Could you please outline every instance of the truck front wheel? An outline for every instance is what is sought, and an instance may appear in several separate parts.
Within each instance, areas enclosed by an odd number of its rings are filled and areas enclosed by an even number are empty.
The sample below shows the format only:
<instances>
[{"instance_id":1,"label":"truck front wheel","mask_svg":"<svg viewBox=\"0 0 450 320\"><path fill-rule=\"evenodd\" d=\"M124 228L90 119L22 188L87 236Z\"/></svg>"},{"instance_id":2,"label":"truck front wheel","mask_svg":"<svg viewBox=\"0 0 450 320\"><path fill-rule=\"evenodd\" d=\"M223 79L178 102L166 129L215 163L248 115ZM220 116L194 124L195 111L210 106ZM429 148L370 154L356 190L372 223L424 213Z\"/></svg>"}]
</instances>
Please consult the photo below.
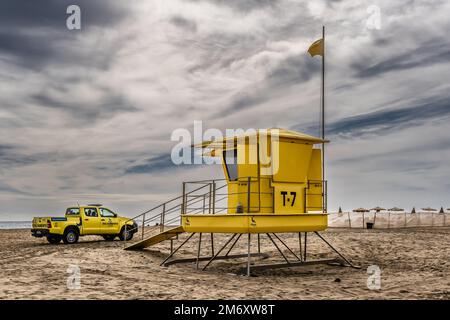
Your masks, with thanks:
<instances>
[{"instance_id":1,"label":"truck front wheel","mask_svg":"<svg viewBox=\"0 0 450 320\"><path fill-rule=\"evenodd\" d=\"M125 240L128 241L132 239L134 234L132 231L130 231L132 228L133 227L128 225L123 227L122 227L121 231L119 235L120 240L123 241Z\"/></svg>"},{"instance_id":2,"label":"truck front wheel","mask_svg":"<svg viewBox=\"0 0 450 320\"><path fill-rule=\"evenodd\" d=\"M59 235L51 235L47 236L47 241L52 244L58 244L62 239L63 238Z\"/></svg>"},{"instance_id":3,"label":"truck front wheel","mask_svg":"<svg viewBox=\"0 0 450 320\"><path fill-rule=\"evenodd\" d=\"M63 240L64 243L67 244L74 244L78 242L79 236L78 231L74 228L69 228L64 231Z\"/></svg>"}]
</instances>

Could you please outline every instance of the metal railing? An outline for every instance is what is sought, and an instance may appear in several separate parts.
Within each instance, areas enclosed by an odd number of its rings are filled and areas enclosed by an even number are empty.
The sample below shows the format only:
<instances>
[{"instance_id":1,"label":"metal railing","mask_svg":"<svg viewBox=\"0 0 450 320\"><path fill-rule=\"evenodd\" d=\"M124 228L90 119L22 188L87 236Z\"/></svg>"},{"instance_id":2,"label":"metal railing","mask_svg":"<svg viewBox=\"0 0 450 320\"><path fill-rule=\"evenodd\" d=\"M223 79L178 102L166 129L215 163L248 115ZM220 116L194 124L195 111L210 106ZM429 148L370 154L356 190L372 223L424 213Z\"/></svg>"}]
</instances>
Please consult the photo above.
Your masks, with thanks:
<instances>
[{"instance_id":1,"label":"metal railing","mask_svg":"<svg viewBox=\"0 0 450 320\"><path fill-rule=\"evenodd\" d=\"M312 211L322 211L327 212L327 180L307 180L307 186L304 190L304 198L303 196L305 212ZM320 201L322 206L310 206L307 200L312 198L310 197L321 197ZM316 190L316 194L311 192L312 189ZM318 194L317 192L317 191L321 190Z\"/></svg>"},{"instance_id":2,"label":"metal railing","mask_svg":"<svg viewBox=\"0 0 450 320\"><path fill-rule=\"evenodd\" d=\"M182 195L165 202L130 219L126 222L133 221L138 225L136 227L127 229L128 232L133 232L138 236L133 239L140 241L181 224L181 215L186 214L209 214L226 213L230 210L239 210L239 208L234 207L230 207L228 201L230 196L235 196L244 195L240 198L243 202L239 213L261 212L262 209L270 209L272 213L274 209L274 201L271 201L271 206L261 206L261 195L268 194L273 195L273 187L270 185L271 177L240 177L235 181L238 185L238 189L244 187L246 191L238 192L230 192L227 188L228 184L226 179L219 179L182 182ZM323 204L326 212L327 181L315 180L308 180L307 186L304 190L304 204L305 212L316 209L318 211L323 209L321 207L308 205L308 198L318 196L323 197ZM272 189L268 192L261 192L261 181L265 179L269 180L266 188ZM321 191L313 194L312 190ZM125 243L128 242L125 236Z\"/></svg>"},{"instance_id":3,"label":"metal railing","mask_svg":"<svg viewBox=\"0 0 450 320\"><path fill-rule=\"evenodd\" d=\"M127 220L126 223L131 221L135 222L137 226L133 227L127 227L127 232L133 232L135 235L134 240L143 240L166 230L180 225L181 221L180 216L183 206L191 204L194 200L193 198L187 199L190 194L197 192L206 187L206 185L202 185L188 192L185 192L180 196L173 198L142 213ZM126 243L131 242L125 238L124 242Z\"/></svg>"},{"instance_id":4,"label":"metal railing","mask_svg":"<svg viewBox=\"0 0 450 320\"><path fill-rule=\"evenodd\" d=\"M243 187L246 191L236 192L231 192L226 188L228 184L226 179L221 179L197 181L185 182L183 184L184 203L183 207L182 214L209 214L224 213L237 208L229 206L228 200L230 196L237 196L242 195L241 200L242 209L241 213L259 212L263 209L269 209L273 210L273 202L268 206L261 206L261 195L266 194L273 194L273 190L270 192L261 192L260 182L265 179L270 182L270 177L241 177L234 181L238 185L238 189ZM205 186L206 190L202 189L195 192L190 192L190 188L199 184ZM199 199L195 202L189 201L191 198Z\"/></svg>"}]
</instances>

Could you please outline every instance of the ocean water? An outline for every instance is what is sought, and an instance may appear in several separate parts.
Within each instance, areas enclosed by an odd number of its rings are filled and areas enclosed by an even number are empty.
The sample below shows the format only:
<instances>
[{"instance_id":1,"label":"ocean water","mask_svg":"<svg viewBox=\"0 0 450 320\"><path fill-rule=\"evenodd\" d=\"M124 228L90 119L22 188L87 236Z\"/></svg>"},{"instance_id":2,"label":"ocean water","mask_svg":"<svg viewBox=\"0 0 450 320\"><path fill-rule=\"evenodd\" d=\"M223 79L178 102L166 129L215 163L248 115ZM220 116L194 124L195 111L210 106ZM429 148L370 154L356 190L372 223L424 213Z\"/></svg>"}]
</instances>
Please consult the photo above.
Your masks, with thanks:
<instances>
[{"instance_id":1,"label":"ocean water","mask_svg":"<svg viewBox=\"0 0 450 320\"><path fill-rule=\"evenodd\" d=\"M0 229L30 229L32 226L32 222L30 221L0 221Z\"/></svg>"}]
</instances>

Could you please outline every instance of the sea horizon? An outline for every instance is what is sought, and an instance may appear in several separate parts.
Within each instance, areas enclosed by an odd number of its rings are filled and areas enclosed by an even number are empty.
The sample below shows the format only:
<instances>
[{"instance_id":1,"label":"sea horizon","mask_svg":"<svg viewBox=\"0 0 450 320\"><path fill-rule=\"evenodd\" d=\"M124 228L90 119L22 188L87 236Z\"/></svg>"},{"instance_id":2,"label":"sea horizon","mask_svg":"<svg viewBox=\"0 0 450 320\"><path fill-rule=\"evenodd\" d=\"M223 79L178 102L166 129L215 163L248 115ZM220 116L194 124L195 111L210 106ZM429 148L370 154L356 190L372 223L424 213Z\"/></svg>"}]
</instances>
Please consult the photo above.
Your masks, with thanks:
<instances>
[{"instance_id":1,"label":"sea horizon","mask_svg":"<svg viewBox=\"0 0 450 320\"><path fill-rule=\"evenodd\" d=\"M32 221L30 220L26 221L0 221L0 229L24 229L31 228L32 226Z\"/></svg>"}]
</instances>

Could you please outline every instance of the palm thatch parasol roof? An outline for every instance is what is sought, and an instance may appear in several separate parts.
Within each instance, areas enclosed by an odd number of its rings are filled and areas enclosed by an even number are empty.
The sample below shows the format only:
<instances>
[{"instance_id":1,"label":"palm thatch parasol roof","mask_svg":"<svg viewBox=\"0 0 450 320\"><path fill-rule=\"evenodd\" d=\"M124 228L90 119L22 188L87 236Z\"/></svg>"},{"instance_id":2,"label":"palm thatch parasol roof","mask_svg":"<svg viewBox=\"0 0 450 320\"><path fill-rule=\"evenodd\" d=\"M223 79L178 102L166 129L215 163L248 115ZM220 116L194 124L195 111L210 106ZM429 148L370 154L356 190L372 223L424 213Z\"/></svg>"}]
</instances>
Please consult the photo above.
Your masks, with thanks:
<instances>
[{"instance_id":1,"label":"palm thatch parasol roof","mask_svg":"<svg viewBox=\"0 0 450 320\"><path fill-rule=\"evenodd\" d=\"M352 211L354 212L369 212L369 210L361 207L359 208L357 208Z\"/></svg>"},{"instance_id":2,"label":"palm thatch parasol roof","mask_svg":"<svg viewBox=\"0 0 450 320\"><path fill-rule=\"evenodd\" d=\"M387 209L378 206L376 207L370 209L370 210L378 212L381 211L385 210Z\"/></svg>"},{"instance_id":3,"label":"palm thatch parasol roof","mask_svg":"<svg viewBox=\"0 0 450 320\"><path fill-rule=\"evenodd\" d=\"M394 207L387 210L391 211L404 211L404 209L398 207Z\"/></svg>"},{"instance_id":4,"label":"palm thatch parasol roof","mask_svg":"<svg viewBox=\"0 0 450 320\"><path fill-rule=\"evenodd\" d=\"M425 207L427 208L422 208L423 211L436 211L438 210L430 207Z\"/></svg>"}]
</instances>

